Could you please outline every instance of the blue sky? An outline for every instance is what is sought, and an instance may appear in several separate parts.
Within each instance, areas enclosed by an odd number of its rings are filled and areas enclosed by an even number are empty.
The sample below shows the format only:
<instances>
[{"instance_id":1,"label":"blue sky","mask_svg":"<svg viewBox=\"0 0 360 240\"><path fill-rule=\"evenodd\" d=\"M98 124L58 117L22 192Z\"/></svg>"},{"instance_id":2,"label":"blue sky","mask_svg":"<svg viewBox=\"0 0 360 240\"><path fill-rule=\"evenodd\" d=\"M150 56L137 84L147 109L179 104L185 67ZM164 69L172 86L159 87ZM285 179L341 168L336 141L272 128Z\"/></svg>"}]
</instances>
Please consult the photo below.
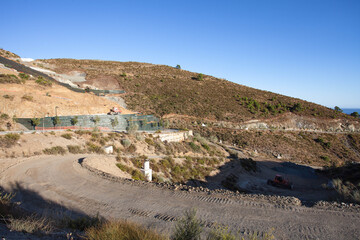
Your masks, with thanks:
<instances>
[{"instance_id":1,"label":"blue sky","mask_svg":"<svg viewBox=\"0 0 360 240\"><path fill-rule=\"evenodd\" d=\"M8 1L2 0L1 4L0 27L2 33L0 37L0 47L17 53L22 57L41 58L62 58L95 59L145 62L175 66L179 63L183 69L220 77L237 83L294 97L321 104L332 108L336 105L345 108L360 108L360 0L236 0L232 1L192 0L175 1L165 0L123 1L63 0L59 1L29 0L16 0Z\"/></svg>"}]
</instances>

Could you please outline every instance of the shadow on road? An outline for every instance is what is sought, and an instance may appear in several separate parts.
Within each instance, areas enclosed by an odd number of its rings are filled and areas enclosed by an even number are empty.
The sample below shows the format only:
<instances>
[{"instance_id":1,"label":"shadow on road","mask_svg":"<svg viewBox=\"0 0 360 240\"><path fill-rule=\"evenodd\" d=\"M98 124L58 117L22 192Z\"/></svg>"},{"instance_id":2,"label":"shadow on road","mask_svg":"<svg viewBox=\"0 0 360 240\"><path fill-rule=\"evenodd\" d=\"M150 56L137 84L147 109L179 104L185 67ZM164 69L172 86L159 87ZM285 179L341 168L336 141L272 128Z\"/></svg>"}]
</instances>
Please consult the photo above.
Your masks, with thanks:
<instances>
[{"instance_id":1,"label":"shadow on road","mask_svg":"<svg viewBox=\"0 0 360 240\"><path fill-rule=\"evenodd\" d=\"M40 195L36 192L32 190L28 189L23 186L18 182L13 182L10 186L5 188L7 192L16 194L12 201L16 203L16 212L21 212L25 215L30 214L35 214L39 216L50 217L57 220L71 219L86 218L94 217L86 214L81 210L64 206L60 203L48 200ZM1 185L0 189L3 189Z\"/></svg>"},{"instance_id":2,"label":"shadow on road","mask_svg":"<svg viewBox=\"0 0 360 240\"><path fill-rule=\"evenodd\" d=\"M328 201L336 199L336 191L323 188L328 184L329 179L318 173L313 168L289 162L269 161L251 161L253 159L232 157L231 160L219 168L219 172L215 175L206 177L206 181L190 180L186 184L195 187L205 187L212 190L223 189L227 189L233 191L238 191L243 193L286 196L298 197L305 205L311 206L316 202L321 200ZM289 180L294 186L292 190L284 188L272 186L267 184L268 178L273 180L276 175L280 175Z\"/></svg>"}]
</instances>

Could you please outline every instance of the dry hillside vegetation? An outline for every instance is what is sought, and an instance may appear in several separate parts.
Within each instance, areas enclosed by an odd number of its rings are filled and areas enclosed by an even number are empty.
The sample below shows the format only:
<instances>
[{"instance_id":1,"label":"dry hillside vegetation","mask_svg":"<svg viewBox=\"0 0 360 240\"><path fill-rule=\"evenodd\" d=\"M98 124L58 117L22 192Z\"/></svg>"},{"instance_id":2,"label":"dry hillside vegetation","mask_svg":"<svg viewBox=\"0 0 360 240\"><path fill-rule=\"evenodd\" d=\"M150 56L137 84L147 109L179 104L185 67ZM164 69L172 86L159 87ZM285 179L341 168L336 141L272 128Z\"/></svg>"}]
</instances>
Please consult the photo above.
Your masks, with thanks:
<instances>
[{"instance_id":1,"label":"dry hillside vegetation","mask_svg":"<svg viewBox=\"0 0 360 240\"><path fill-rule=\"evenodd\" d=\"M325 119L350 118L346 115L316 104L293 98L236 84L229 81L168 66L143 63L85 60L61 59L50 59L39 61L46 67L59 73L68 73L72 71L85 72L87 81L83 84L92 84L98 86L109 86L109 81L114 88L123 89L128 93L124 96L129 107L133 110L162 116L170 113L226 121L239 122L254 119L264 119L288 112L303 116L308 116Z\"/></svg>"},{"instance_id":2,"label":"dry hillside vegetation","mask_svg":"<svg viewBox=\"0 0 360 240\"><path fill-rule=\"evenodd\" d=\"M3 49L1 47L0 50L0 56L2 56L8 58L21 58L16 54L11 52Z\"/></svg>"},{"instance_id":3,"label":"dry hillside vegetation","mask_svg":"<svg viewBox=\"0 0 360 240\"><path fill-rule=\"evenodd\" d=\"M240 131L242 130L229 131L219 128L215 129L203 128L196 129L204 136L220 139L224 141L233 143L245 153L256 156L260 156L271 159L282 158L280 160L320 166L341 165L349 161L359 161L360 157L360 134L333 134L321 133L299 132L263 131Z\"/></svg>"}]
</instances>

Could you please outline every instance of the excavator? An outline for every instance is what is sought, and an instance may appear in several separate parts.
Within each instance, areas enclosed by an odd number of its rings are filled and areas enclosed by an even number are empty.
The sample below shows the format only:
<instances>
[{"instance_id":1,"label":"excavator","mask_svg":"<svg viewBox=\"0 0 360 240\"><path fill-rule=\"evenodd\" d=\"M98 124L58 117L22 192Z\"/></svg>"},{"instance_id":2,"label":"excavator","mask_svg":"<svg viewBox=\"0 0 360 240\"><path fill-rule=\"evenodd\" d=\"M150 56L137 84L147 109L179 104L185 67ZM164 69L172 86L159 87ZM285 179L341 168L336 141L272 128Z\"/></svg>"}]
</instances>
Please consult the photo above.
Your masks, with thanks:
<instances>
[{"instance_id":1,"label":"excavator","mask_svg":"<svg viewBox=\"0 0 360 240\"><path fill-rule=\"evenodd\" d=\"M121 114L121 110L116 107L112 107L114 108L110 109L110 112L106 113L109 115L117 115Z\"/></svg>"},{"instance_id":2,"label":"excavator","mask_svg":"<svg viewBox=\"0 0 360 240\"><path fill-rule=\"evenodd\" d=\"M274 180L269 179L267 180L267 184L270 185L277 187L289 189L293 189L293 185L289 180L284 178L284 177L280 175L276 175L274 179Z\"/></svg>"}]
</instances>

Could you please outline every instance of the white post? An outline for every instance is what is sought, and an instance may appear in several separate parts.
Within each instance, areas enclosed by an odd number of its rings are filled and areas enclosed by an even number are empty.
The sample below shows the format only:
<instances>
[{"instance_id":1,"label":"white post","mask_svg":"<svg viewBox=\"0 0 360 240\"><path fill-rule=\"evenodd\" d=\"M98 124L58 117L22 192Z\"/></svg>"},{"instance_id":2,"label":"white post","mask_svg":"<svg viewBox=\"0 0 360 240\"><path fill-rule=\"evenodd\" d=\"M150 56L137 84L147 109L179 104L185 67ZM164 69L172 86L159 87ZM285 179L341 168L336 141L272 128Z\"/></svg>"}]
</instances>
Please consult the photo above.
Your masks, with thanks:
<instances>
[{"instance_id":1,"label":"white post","mask_svg":"<svg viewBox=\"0 0 360 240\"><path fill-rule=\"evenodd\" d=\"M150 162L147 158L144 163L143 169L140 170L142 171L144 175L146 180L148 181L152 181L152 169L150 169Z\"/></svg>"}]
</instances>

